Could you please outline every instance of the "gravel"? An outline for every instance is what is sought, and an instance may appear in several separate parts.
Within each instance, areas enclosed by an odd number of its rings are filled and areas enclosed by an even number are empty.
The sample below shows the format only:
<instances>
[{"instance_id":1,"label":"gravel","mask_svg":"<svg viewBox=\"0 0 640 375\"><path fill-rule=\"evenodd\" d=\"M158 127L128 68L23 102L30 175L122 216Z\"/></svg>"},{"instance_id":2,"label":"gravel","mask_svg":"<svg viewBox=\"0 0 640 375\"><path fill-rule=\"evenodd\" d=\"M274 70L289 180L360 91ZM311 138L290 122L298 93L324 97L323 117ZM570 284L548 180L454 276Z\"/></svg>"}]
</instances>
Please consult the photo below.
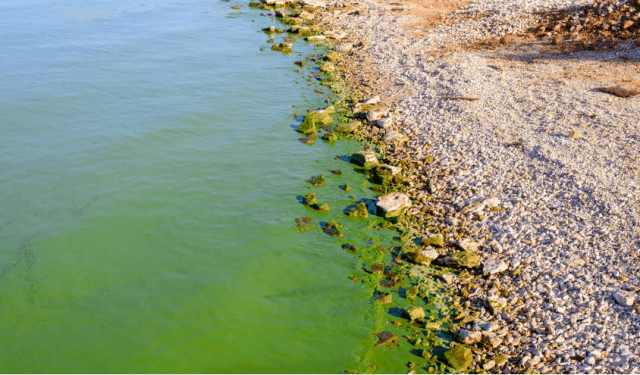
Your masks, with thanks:
<instances>
[{"instance_id":1,"label":"gravel","mask_svg":"<svg viewBox=\"0 0 640 375\"><path fill-rule=\"evenodd\" d=\"M352 52L343 49L353 68L391 110L393 122L380 131L401 132L410 138L404 148L414 158L434 157L430 171L413 177L426 183L427 188L413 192L413 200L432 195L428 209L439 213L433 219L452 227L465 222L469 239L482 245L478 254L488 266L483 283L470 292L474 302L466 307L497 326L503 341L495 350L511 359L503 366L486 361L485 370L518 372L530 367L544 373L561 372L610 373L640 371L638 294L640 285L637 275L640 238L640 105L640 97L621 98L596 90L600 87L638 79L640 50L632 39L617 42L614 48L566 52L546 39L531 38L492 49L459 49L461 43L525 32L530 26L542 22L540 13L586 6L590 1L522 0L476 0L446 17L450 21L423 37L413 37L415 17L390 11L388 5L367 0L355 3L353 9L330 12L322 19L330 29L348 34L343 45L354 45ZM427 203L414 205L415 214ZM351 14L357 8L362 15Z\"/></svg>"}]
</instances>

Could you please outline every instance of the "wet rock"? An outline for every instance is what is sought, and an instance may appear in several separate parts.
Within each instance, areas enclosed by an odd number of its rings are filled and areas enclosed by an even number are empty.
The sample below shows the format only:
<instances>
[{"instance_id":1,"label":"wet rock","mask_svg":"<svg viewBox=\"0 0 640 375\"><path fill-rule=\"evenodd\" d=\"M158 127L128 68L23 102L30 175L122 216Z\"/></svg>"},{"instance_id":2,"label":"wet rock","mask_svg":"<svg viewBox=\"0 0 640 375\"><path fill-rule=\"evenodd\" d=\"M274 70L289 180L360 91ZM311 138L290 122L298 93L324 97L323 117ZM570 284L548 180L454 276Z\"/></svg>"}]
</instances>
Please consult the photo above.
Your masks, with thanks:
<instances>
[{"instance_id":1,"label":"wet rock","mask_svg":"<svg viewBox=\"0 0 640 375\"><path fill-rule=\"evenodd\" d=\"M324 175L320 174L320 175L313 177L305 181L316 187L320 186L325 185L326 181Z\"/></svg>"},{"instance_id":2,"label":"wet rock","mask_svg":"<svg viewBox=\"0 0 640 375\"><path fill-rule=\"evenodd\" d=\"M326 203L321 204L323 205L318 205L316 204L311 207L319 211L329 211L330 209L329 205Z\"/></svg>"},{"instance_id":3,"label":"wet rock","mask_svg":"<svg viewBox=\"0 0 640 375\"><path fill-rule=\"evenodd\" d=\"M299 232L304 232L309 230L315 228L316 224L312 221L310 217L302 217L304 218L299 218L295 220L296 224L296 227Z\"/></svg>"},{"instance_id":4,"label":"wet rock","mask_svg":"<svg viewBox=\"0 0 640 375\"><path fill-rule=\"evenodd\" d=\"M327 39L326 36L322 35L314 35L312 36L305 37L308 42L319 42L323 41Z\"/></svg>"},{"instance_id":5,"label":"wet rock","mask_svg":"<svg viewBox=\"0 0 640 375\"><path fill-rule=\"evenodd\" d=\"M451 255L443 257L441 262L443 265L454 268L473 268L480 265L480 260L477 255L471 252L465 251L461 251Z\"/></svg>"},{"instance_id":6,"label":"wet rock","mask_svg":"<svg viewBox=\"0 0 640 375\"><path fill-rule=\"evenodd\" d=\"M315 205L318 203L317 200L315 193L309 193L303 197L303 203L307 206Z\"/></svg>"},{"instance_id":7,"label":"wet rock","mask_svg":"<svg viewBox=\"0 0 640 375\"><path fill-rule=\"evenodd\" d=\"M469 331L464 329L457 329L454 333L454 339L459 342L465 344L469 345L474 344L478 342L483 338L480 332L473 331Z\"/></svg>"},{"instance_id":8,"label":"wet rock","mask_svg":"<svg viewBox=\"0 0 640 375\"><path fill-rule=\"evenodd\" d=\"M292 52L292 50L293 44L287 43L275 43L277 44L273 44L271 48L272 50L279 51L284 53L288 53Z\"/></svg>"},{"instance_id":9,"label":"wet rock","mask_svg":"<svg viewBox=\"0 0 640 375\"><path fill-rule=\"evenodd\" d=\"M486 275L490 275L498 273L503 272L508 268L507 264L503 261L493 260L486 260L483 264L483 273Z\"/></svg>"},{"instance_id":10,"label":"wet rock","mask_svg":"<svg viewBox=\"0 0 640 375\"><path fill-rule=\"evenodd\" d=\"M350 191L352 188L347 184L339 186L340 189L346 192Z\"/></svg>"},{"instance_id":11,"label":"wet rock","mask_svg":"<svg viewBox=\"0 0 640 375\"><path fill-rule=\"evenodd\" d=\"M439 248L443 248L445 245L444 240L444 236L440 234L432 234L430 235L422 238L421 241L421 245L424 246L431 246Z\"/></svg>"},{"instance_id":12,"label":"wet rock","mask_svg":"<svg viewBox=\"0 0 640 375\"><path fill-rule=\"evenodd\" d=\"M614 291L613 297L616 302L621 305L627 307L632 306L635 300L635 295L631 292L623 290L619 290L615 292Z\"/></svg>"},{"instance_id":13,"label":"wet rock","mask_svg":"<svg viewBox=\"0 0 640 375\"><path fill-rule=\"evenodd\" d=\"M394 192L389 194L379 197L376 205L381 213L382 217L388 218L398 216L405 209L411 207L411 202L408 196L402 193L398 192Z\"/></svg>"},{"instance_id":14,"label":"wet rock","mask_svg":"<svg viewBox=\"0 0 640 375\"><path fill-rule=\"evenodd\" d=\"M324 224L323 229L325 234L335 237L340 237L340 238L344 237L340 230L341 230L343 225L342 224L335 221L336 220L332 220L328 223Z\"/></svg>"},{"instance_id":15,"label":"wet rock","mask_svg":"<svg viewBox=\"0 0 640 375\"><path fill-rule=\"evenodd\" d=\"M335 175L341 175L343 174L341 170L330 170L330 174L331 173Z\"/></svg>"},{"instance_id":16,"label":"wet rock","mask_svg":"<svg viewBox=\"0 0 640 375\"><path fill-rule=\"evenodd\" d=\"M365 264L364 266L363 264L363 268L366 272L376 274L383 274L384 272L384 266L380 264L373 264L369 265Z\"/></svg>"},{"instance_id":17,"label":"wet rock","mask_svg":"<svg viewBox=\"0 0 640 375\"><path fill-rule=\"evenodd\" d=\"M332 132L327 132L323 135L322 139L327 141L330 142L336 142L337 140L337 136Z\"/></svg>"},{"instance_id":18,"label":"wet rock","mask_svg":"<svg viewBox=\"0 0 640 375\"><path fill-rule=\"evenodd\" d=\"M478 252L480 247L480 244L469 239L464 239L455 244L460 249L469 252Z\"/></svg>"},{"instance_id":19,"label":"wet rock","mask_svg":"<svg viewBox=\"0 0 640 375\"><path fill-rule=\"evenodd\" d=\"M352 133L356 131L361 125L362 124L358 121L354 122L352 122L347 124L343 123L341 123L337 124L334 130L335 131L341 133Z\"/></svg>"},{"instance_id":20,"label":"wet rock","mask_svg":"<svg viewBox=\"0 0 640 375\"><path fill-rule=\"evenodd\" d=\"M407 253L407 258L412 262L416 264L425 265L430 265L432 261L438 258L439 254L435 250L431 249L429 250L421 250L413 252Z\"/></svg>"},{"instance_id":21,"label":"wet rock","mask_svg":"<svg viewBox=\"0 0 640 375\"><path fill-rule=\"evenodd\" d=\"M301 66L299 67L304 67L306 64L306 62L304 61L297 61L296 60L295 65Z\"/></svg>"},{"instance_id":22,"label":"wet rock","mask_svg":"<svg viewBox=\"0 0 640 375\"><path fill-rule=\"evenodd\" d=\"M389 331L384 331L375 335L378 337L378 341L375 345L376 347L382 345L386 344L386 343L395 341L398 337L396 335Z\"/></svg>"},{"instance_id":23,"label":"wet rock","mask_svg":"<svg viewBox=\"0 0 640 375\"><path fill-rule=\"evenodd\" d=\"M448 364L457 371L463 371L467 369L473 362L473 355L471 350L463 345L459 344L443 354Z\"/></svg>"},{"instance_id":24,"label":"wet rock","mask_svg":"<svg viewBox=\"0 0 640 375\"><path fill-rule=\"evenodd\" d=\"M403 310L404 314L408 319L413 320L424 318L426 316L423 308L422 307L414 306L410 306L412 307L408 307Z\"/></svg>"},{"instance_id":25,"label":"wet rock","mask_svg":"<svg viewBox=\"0 0 640 375\"><path fill-rule=\"evenodd\" d=\"M312 111L306 114L304 120L297 130L298 132L307 134L308 133L315 132L319 126L331 125L333 123L333 119L330 113L326 109L324 110Z\"/></svg>"},{"instance_id":26,"label":"wet rock","mask_svg":"<svg viewBox=\"0 0 640 375\"><path fill-rule=\"evenodd\" d=\"M334 62L338 60L339 59L339 55L335 53L330 53L326 55L326 60L332 62Z\"/></svg>"},{"instance_id":27,"label":"wet rock","mask_svg":"<svg viewBox=\"0 0 640 375\"><path fill-rule=\"evenodd\" d=\"M370 167L379 164L377 157L373 151L362 151L352 154L351 158L351 162L358 165L365 167Z\"/></svg>"},{"instance_id":28,"label":"wet rock","mask_svg":"<svg viewBox=\"0 0 640 375\"><path fill-rule=\"evenodd\" d=\"M356 205L351 205L346 208L345 213L348 216L354 217L367 218L368 216L368 212L367 205L363 202L361 202Z\"/></svg>"}]
</instances>

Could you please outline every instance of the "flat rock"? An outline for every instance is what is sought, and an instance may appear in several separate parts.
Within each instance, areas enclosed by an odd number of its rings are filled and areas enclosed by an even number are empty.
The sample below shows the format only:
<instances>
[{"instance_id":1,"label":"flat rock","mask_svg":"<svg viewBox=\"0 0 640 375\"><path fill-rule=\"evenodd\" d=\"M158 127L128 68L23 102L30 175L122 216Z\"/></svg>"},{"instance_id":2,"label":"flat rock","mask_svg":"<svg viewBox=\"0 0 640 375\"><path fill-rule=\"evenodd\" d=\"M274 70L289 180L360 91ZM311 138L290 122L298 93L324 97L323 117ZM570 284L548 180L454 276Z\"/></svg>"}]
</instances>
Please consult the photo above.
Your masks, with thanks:
<instances>
[{"instance_id":1,"label":"flat rock","mask_svg":"<svg viewBox=\"0 0 640 375\"><path fill-rule=\"evenodd\" d=\"M464 239L456 243L456 246L463 251L478 252L480 247L480 244L469 239Z\"/></svg>"},{"instance_id":2,"label":"flat rock","mask_svg":"<svg viewBox=\"0 0 640 375\"><path fill-rule=\"evenodd\" d=\"M327 37L323 35L313 35L315 36L310 36L306 37L306 40L310 42L316 42L323 41L327 39Z\"/></svg>"},{"instance_id":3,"label":"flat rock","mask_svg":"<svg viewBox=\"0 0 640 375\"><path fill-rule=\"evenodd\" d=\"M371 97L366 99L361 103L365 104L377 104L381 101L380 97L376 95L376 96Z\"/></svg>"},{"instance_id":4,"label":"flat rock","mask_svg":"<svg viewBox=\"0 0 640 375\"><path fill-rule=\"evenodd\" d=\"M361 122L357 121L356 122L348 123L349 124L341 123L337 124L334 130L335 132L342 133L352 133L356 131L361 125Z\"/></svg>"},{"instance_id":5,"label":"flat rock","mask_svg":"<svg viewBox=\"0 0 640 375\"><path fill-rule=\"evenodd\" d=\"M635 295L631 292L623 290L619 290L615 292L614 291L613 297L617 303L623 306L627 307L632 306L635 300Z\"/></svg>"},{"instance_id":6,"label":"flat rock","mask_svg":"<svg viewBox=\"0 0 640 375\"><path fill-rule=\"evenodd\" d=\"M382 213L385 218L394 217L399 215L403 209L411 207L411 202L408 196L402 193L398 192L393 192L383 196L378 197L378 201L376 205Z\"/></svg>"},{"instance_id":7,"label":"flat rock","mask_svg":"<svg viewBox=\"0 0 640 375\"><path fill-rule=\"evenodd\" d=\"M483 264L483 273L486 275L490 275L506 271L508 267L508 266L504 261L494 260L486 260Z\"/></svg>"},{"instance_id":8,"label":"flat rock","mask_svg":"<svg viewBox=\"0 0 640 375\"><path fill-rule=\"evenodd\" d=\"M480 265L480 260L477 255L471 252L465 251L461 251L448 256L447 256L442 259L442 263L446 266L456 268L473 268Z\"/></svg>"},{"instance_id":9,"label":"flat rock","mask_svg":"<svg viewBox=\"0 0 640 375\"><path fill-rule=\"evenodd\" d=\"M635 82L630 82L621 84L616 86L602 87L597 88L597 90L609 93L621 97L629 97L634 96L640 94L640 82L633 81Z\"/></svg>"},{"instance_id":10,"label":"flat rock","mask_svg":"<svg viewBox=\"0 0 640 375\"><path fill-rule=\"evenodd\" d=\"M411 320L415 320L421 318L425 318L425 313L423 308L418 306L412 306L404 309L404 314Z\"/></svg>"},{"instance_id":11,"label":"flat rock","mask_svg":"<svg viewBox=\"0 0 640 375\"><path fill-rule=\"evenodd\" d=\"M304 6L322 8L326 8L327 4L328 3L324 0L302 0L301 3Z\"/></svg>"},{"instance_id":12,"label":"flat rock","mask_svg":"<svg viewBox=\"0 0 640 375\"><path fill-rule=\"evenodd\" d=\"M367 115L366 117L369 122L377 121L387 114L387 113L386 109L382 108L381 109L375 108L377 109L371 109L367 111Z\"/></svg>"},{"instance_id":13,"label":"flat rock","mask_svg":"<svg viewBox=\"0 0 640 375\"><path fill-rule=\"evenodd\" d=\"M351 162L361 166L368 167L379 164L379 162L374 152L372 151L362 151L352 154L351 158Z\"/></svg>"}]
</instances>

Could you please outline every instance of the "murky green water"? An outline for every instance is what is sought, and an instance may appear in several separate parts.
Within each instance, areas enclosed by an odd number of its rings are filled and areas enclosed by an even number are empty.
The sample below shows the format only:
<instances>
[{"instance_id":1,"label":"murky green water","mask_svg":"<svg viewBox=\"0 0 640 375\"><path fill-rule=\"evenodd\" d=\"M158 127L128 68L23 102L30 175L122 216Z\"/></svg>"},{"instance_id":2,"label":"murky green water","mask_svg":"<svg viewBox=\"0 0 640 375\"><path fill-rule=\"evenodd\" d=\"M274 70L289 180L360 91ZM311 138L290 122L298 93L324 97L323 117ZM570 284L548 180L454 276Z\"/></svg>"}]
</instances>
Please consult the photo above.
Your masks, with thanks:
<instances>
[{"instance_id":1,"label":"murky green water","mask_svg":"<svg viewBox=\"0 0 640 375\"><path fill-rule=\"evenodd\" d=\"M111 3L62 1L6 1L0 4L0 114L0 340L1 372L339 372L347 369L366 371L372 358L378 358L378 370L407 371L385 348L370 350L376 340L371 336L385 318L383 309L370 304L371 289L346 278L361 265L339 246L346 242L391 244L392 233L364 230L371 220L346 220L341 210L356 198L373 197L362 175L334 157L360 148L352 143L302 145L292 127L292 113L323 106L325 97L314 92L294 69L293 61L302 58L269 51L266 35L256 32L274 21L245 6L239 12L228 9L237 3L206 1ZM334 218L345 223L346 239L332 239L316 229L300 234L295 229L294 218L310 215L316 223ZM328 185L314 189L320 201L332 205L330 213L317 213L303 207L295 197L310 192L305 179L320 172L327 176ZM347 182L358 185L348 194L337 187ZM314 49L298 42L296 51L311 53ZM343 169L342 177L328 173L329 169Z\"/></svg>"}]
</instances>

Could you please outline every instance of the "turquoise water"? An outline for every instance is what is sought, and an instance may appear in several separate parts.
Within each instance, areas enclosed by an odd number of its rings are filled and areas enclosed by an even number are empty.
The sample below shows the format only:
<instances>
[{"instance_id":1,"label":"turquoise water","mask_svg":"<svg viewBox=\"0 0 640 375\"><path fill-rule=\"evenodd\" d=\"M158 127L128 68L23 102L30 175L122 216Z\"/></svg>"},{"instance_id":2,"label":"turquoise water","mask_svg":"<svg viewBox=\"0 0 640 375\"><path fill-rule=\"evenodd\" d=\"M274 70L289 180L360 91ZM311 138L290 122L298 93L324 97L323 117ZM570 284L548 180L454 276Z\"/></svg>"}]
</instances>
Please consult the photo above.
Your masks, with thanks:
<instances>
[{"instance_id":1,"label":"turquoise water","mask_svg":"<svg viewBox=\"0 0 640 375\"><path fill-rule=\"evenodd\" d=\"M237 3L206 1L111 3L62 1L4 1L0 5L0 120L2 131L0 146L0 360L2 372L339 372L349 368L366 372L374 339L371 334L384 318L370 303L371 289L350 281L346 276L359 267L353 255L341 250L342 243L390 242L391 235L364 230L371 220L346 220L341 210L354 201L347 196L373 197L362 175L335 157L359 149L359 145L342 141L333 146L319 141L312 147L301 144L292 128L294 113L323 106L326 96L316 93L295 70L294 61L303 57L270 51L267 36L256 31L274 22L244 5L239 12L229 8ZM293 220L308 215L317 223L335 218L344 222L347 240L330 238L317 229L298 234ZM317 213L303 207L295 197L310 192L306 179L319 173L327 175L328 185L314 189L320 201L332 205L330 213ZM295 52L313 53L313 47L297 42ZM346 182L357 185L348 195L337 187ZM401 364L388 366L387 371L406 371ZM329 169L343 169L342 177L328 173Z\"/></svg>"}]
</instances>

